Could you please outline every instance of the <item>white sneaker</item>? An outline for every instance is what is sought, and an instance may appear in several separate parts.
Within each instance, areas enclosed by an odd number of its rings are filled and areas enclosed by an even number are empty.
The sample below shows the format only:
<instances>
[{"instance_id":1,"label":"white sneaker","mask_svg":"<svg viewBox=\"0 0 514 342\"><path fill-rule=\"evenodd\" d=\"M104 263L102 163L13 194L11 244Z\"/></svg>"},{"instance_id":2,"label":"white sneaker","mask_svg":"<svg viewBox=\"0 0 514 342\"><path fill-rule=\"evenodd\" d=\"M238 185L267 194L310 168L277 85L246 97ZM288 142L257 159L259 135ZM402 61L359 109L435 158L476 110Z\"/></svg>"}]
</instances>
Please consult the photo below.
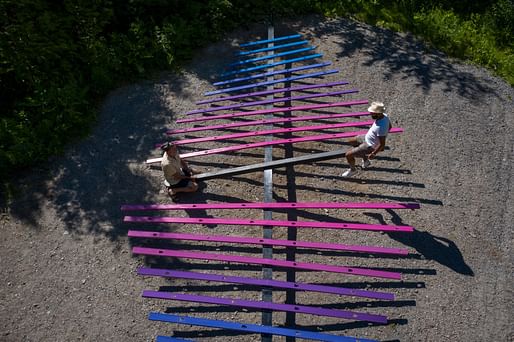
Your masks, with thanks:
<instances>
[{"instance_id":1,"label":"white sneaker","mask_svg":"<svg viewBox=\"0 0 514 342\"><path fill-rule=\"evenodd\" d=\"M370 160L369 159L365 160L363 158L361 165L362 168L364 169L368 168L371 164Z\"/></svg>"},{"instance_id":2,"label":"white sneaker","mask_svg":"<svg viewBox=\"0 0 514 342\"><path fill-rule=\"evenodd\" d=\"M341 176L342 177L348 178L353 176L358 173L358 170L353 170L350 168L344 172Z\"/></svg>"}]
</instances>

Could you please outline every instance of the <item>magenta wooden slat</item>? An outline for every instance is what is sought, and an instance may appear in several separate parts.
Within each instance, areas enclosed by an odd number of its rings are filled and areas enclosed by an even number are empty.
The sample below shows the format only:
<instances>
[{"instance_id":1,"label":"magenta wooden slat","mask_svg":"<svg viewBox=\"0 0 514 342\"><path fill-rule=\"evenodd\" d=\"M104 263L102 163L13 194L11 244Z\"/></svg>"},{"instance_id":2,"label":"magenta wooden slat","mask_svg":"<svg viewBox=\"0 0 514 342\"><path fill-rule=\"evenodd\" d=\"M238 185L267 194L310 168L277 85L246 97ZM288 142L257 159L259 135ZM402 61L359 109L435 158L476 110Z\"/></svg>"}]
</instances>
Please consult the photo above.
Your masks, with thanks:
<instances>
[{"instance_id":1,"label":"magenta wooden slat","mask_svg":"<svg viewBox=\"0 0 514 342\"><path fill-rule=\"evenodd\" d=\"M158 291L144 290L142 296L146 298L150 298L193 302L232 306L238 307L260 309L299 313L338 318L386 324L388 320L386 316L340 310L330 309L319 307L275 303L262 301L255 301L239 299L204 296Z\"/></svg>"},{"instance_id":2,"label":"magenta wooden slat","mask_svg":"<svg viewBox=\"0 0 514 342\"><path fill-rule=\"evenodd\" d=\"M367 121L339 123L335 124L329 124L310 126L305 126L289 128L278 128L269 130L253 131L214 136L178 140L173 143L181 145L215 141L237 139L247 137L278 134L285 133L299 132L324 130L349 127L371 126L374 121L372 120L367 120ZM159 144L155 147L159 148L163 144Z\"/></svg>"},{"instance_id":3,"label":"magenta wooden slat","mask_svg":"<svg viewBox=\"0 0 514 342\"><path fill-rule=\"evenodd\" d=\"M285 289L292 289L300 291L308 291L348 296L384 300L394 300L394 294L390 293L372 291L321 285L305 283L281 281L268 279L263 279L244 277L230 276L183 271L172 270L168 269L146 268L142 267L138 269L138 274L144 276L158 276L162 277L188 279L229 283L252 285Z\"/></svg>"},{"instance_id":4,"label":"magenta wooden slat","mask_svg":"<svg viewBox=\"0 0 514 342\"><path fill-rule=\"evenodd\" d=\"M182 203L176 204L156 204L122 205L120 210L125 211L137 210L139 211L152 210L186 210L227 209L304 209L308 208L313 209L420 209L420 203L391 203L369 202L270 202L244 202L242 203L196 203L186 204Z\"/></svg>"},{"instance_id":5,"label":"magenta wooden slat","mask_svg":"<svg viewBox=\"0 0 514 342\"><path fill-rule=\"evenodd\" d=\"M196 127L181 129L170 130L165 133L170 134L168 135L183 133L187 133L199 131L210 130L233 128L249 126L264 125L279 123L291 122L304 121L308 121L348 117L367 116L371 114L368 112L352 112L350 113L331 114L325 115L317 115L271 119L265 119L246 122L239 122L228 124L223 124L217 125Z\"/></svg>"},{"instance_id":6,"label":"magenta wooden slat","mask_svg":"<svg viewBox=\"0 0 514 342\"><path fill-rule=\"evenodd\" d=\"M259 226L278 226L285 227L308 228L333 229L363 230L364 231L381 231L404 232L412 232L414 227L399 225L364 224L338 222L299 221L267 220L237 219L215 218L174 217L173 217L125 216L123 222L152 223L174 223L197 224L205 224L236 225Z\"/></svg>"},{"instance_id":7,"label":"magenta wooden slat","mask_svg":"<svg viewBox=\"0 0 514 342\"><path fill-rule=\"evenodd\" d=\"M289 87L280 88L271 90L267 90L254 92L235 95L216 98L212 99L204 100L196 102L197 105L212 103L223 101L240 99L247 97L252 97L268 95L278 93L291 92L330 87L349 84L349 81L335 81L337 82L332 82L321 84L308 85Z\"/></svg>"},{"instance_id":8,"label":"magenta wooden slat","mask_svg":"<svg viewBox=\"0 0 514 342\"><path fill-rule=\"evenodd\" d=\"M351 267L311 263L252 257L233 255L228 255L209 253L192 252L186 251L150 248L142 247L133 247L132 252L136 254L158 256L182 258L208 260L213 260L227 262L231 262L247 264L254 264L297 269L315 271L322 271L327 272L348 274L362 276L401 280L401 273Z\"/></svg>"},{"instance_id":9,"label":"magenta wooden slat","mask_svg":"<svg viewBox=\"0 0 514 342\"><path fill-rule=\"evenodd\" d=\"M239 112L227 114L212 116L205 116L197 118L183 119L177 120L176 123L181 123L196 122L213 120L224 119L247 116L263 115L282 112L303 111L314 109L328 108L341 107L349 107L357 105L365 105L369 103L368 100L355 100L351 101L341 102L326 103L324 104L306 105L290 107L285 107L244 112Z\"/></svg>"},{"instance_id":10,"label":"magenta wooden slat","mask_svg":"<svg viewBox=\"0 0 514 342\"><path fill-rule=\"evenodd\" d=\"M392 248L369 246L361 246L326 243L302 241L297 241L257 238L233 236L200 235L196 234L173 233L149 231L141 231L129 230L128 236L136 238L148 238L193 241L214 242L218 242L240 244L265 245L275 246L304 248L330 250L358 252L361 253L382 254L399 255L405 256L409 253L406 249Z\"/></svg>"},{"instance_id":11,"label":"magenta wooden slat","mask_svg":"<svg viewBox=\"0 0 514 342\"><path fill-rule=\"evenodd\" d=\"M310 136L298 138L282 139L252 143L245 144L214 149L181 154L180 157L185 159L198 156L222 153L247 149L252 149L260 147L270 146L274 145L296 143L314 141L334 139L345 138L366 134L366 129L361 131L349 132L329 134ZM162 157L149 159L145 162L148 164L157 163L161 161ZM388 133L399 133L403 132L403 128L392 128Z\"/></svg>"},{"instance_id":12,"label":"magenta wooden slat","mask_svg":"<svg viewBox=\"0 0 514 342\"><path fill-rule=\"evenodd\" d=\"M248 102L243 102L236 104L221 106L210 107L205 109L200 109L191 111L186 113L186 115L200 114L239 108L246 107L263 105L281 102L302 100L315 98L319 98L331 96L336 96L346 94L356 93L360 90L356 89L350 89L348 90L343 90L334 92L322 93L310 94L298 96L282 97L269 100L264 100Z\"/></svg>"}]
</instances>

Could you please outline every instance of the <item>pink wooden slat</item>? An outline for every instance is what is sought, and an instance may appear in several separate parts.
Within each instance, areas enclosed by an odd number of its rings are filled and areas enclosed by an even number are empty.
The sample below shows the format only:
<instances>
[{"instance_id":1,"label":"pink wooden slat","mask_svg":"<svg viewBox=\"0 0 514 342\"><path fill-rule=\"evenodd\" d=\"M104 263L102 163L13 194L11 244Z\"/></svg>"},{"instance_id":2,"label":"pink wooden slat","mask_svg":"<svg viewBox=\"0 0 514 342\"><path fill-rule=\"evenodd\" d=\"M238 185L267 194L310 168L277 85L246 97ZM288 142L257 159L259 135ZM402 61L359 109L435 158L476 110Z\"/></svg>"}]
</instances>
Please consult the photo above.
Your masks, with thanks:
<instances>
[{"instance_id":1,"label":"pink wooden slat","mask_svg":"<svg viewBox=\"0 0 514 342\"><path fill-rule=\"evenodd\" d=\"M134 216L124 216L123 222L150 223L175 223L198 224L213 225L211 224L230 225L267 226L278 226L285 227L308 228L333 229L365 230L366 231L381 231L404 232L413 232L413 227L409 226L400 226L373 224L360 224L340 222L296 221L268 220L233 219L219 218L163 217Z\"/></svg>"},{"instance_id":2,"label":"pink wooden slat","mask_svg":"<svg viewBox=\"0 0 514 342\"><path fill-rule=\"evenodd\" d=\"M356 105L364 105L369 103L368 100L352 100L354 101L339 102L320 104L289 107L282 107L278 108L239 112L227 114L211 116L203 116L198 118L180 119L175 122L180 123L197 122L204 121L224 119L247 116L251 116L260 115L283 112L300 111L304 111L314 109L328 108L339 107L348 107Z\"/></svg>"},{"instance_id":3,"label":"pink wooden slat","mask_svg":"<svg viewBox=\"0 0 514 342\"><path fill-rule=\"evenodd\" d=\"M353 137L359 135L366 134L367 130L349 132L329 134L310 136L298 138L282 139L252 143L213 149L181 154L180 157L185 159L198 156L222 153L246 149L250 149L281 144L295 143L343 138ZM161 161L162 157L149 159L145 162L148 164L157 163ZM403 128L392 128L388 133L399 133L403 132Z\"/></svg>"},{"instance_id":4,"label":"pink wooden slat","mask_svg":"<svg viewBox=\"0 0 514 342\"><path fill-rule=\"evenodd\" d=\"M364 253L400 255L407 255L408 251L405 249L368 246L361 246L314 242L302 241L297 241L270 239L233 236L200 235L196 234L171 233L150 231L139 231L129 230L128 237L143 238L168 239L175 240L218 242L240 244L265 245L289 247L345 251Z\"/></svg>"},{"instance_id":5,"label":"pink wooden slat","mask_svg":"<svg viewBox=\"0 0 514 342\"><path fill-rule=\"evenodd\" d=\"M165 133L170 134L168 135L183 133L187 133L199 131L222 129L250 126L265 125L270 124L290 122L305 121L318 120L340 118L345 117L349 117L366 116L371 114L368 112L352 112L350 113L331 114L325 115L321 115L303 116L286 118L266 119L252 121L246 122L239 122L233 123L189 128L181 129L170 130Z\"/></svg>"},{"instance_id":6,"label":"pink wooden slat","mask_svg":"<svg viewBox=\"0 0 514 342\"><path fill-rule=\"evenodd\" d=\"M419 209L421 204L415 203L391 203L369 202L343 202L339 203L335 202L274 202L270 203L264 202L245 202L241 203L197 203L185 204L181 203L177 204L154 204L132 205L121 205L121 211L140 210L189 210L196 209L200 210L211 209L295 209L293 208L302 209L310 208L315 209L374 209Z\"/></svg>"},{"instance_id":7,"label":"pink wooden slat","mask_svg":"<svg viewBox=\"0 0 514 342\"><path fill-rule=\"evenodd\" d=\"M314 271L323 271L328 272L349 274L362 276L401 280L401 273L351 267L299 262L271 259L232 255L228 255L209 253L204 253L174 250L149 248L143 247L133 247L132 252L136 254L159 256L194 259L211 260L249 264L254 264L290 268Z\"/></svg>"},{"instance_id":8,"label":"pink wooden slat","mask_svg":"<svg viewBox=\"0 0 514 342\"><path fill-rule=\"evenodd\" d=\"M349 127L370 126L373 124L374 120L366 120L368 121L352 122L309 126L305 126L289 128L280 128L268 130L256 131L250 131L231 134L196 138L179 140L174 142L175 144L180 145L223 140L228 140L242 138L246 137L268 135L285 133L309 131L315 131ZM161 146L163 144L158 144L157 148Z\"/></svg>"}]
</instances>

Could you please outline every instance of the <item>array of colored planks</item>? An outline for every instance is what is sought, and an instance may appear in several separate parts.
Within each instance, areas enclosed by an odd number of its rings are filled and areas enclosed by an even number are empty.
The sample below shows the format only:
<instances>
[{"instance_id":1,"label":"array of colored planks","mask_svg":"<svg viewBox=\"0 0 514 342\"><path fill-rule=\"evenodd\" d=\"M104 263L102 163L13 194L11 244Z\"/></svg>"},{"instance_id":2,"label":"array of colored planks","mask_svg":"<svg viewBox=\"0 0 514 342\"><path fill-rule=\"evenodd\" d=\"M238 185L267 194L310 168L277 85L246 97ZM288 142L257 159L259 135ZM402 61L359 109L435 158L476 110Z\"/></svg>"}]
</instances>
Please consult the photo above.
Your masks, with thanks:
<instances>
[{"instance_id":1,"label":"array of colored planks","mask_svg":"<svg viewBox=\"0 0 514 342\"><path fill-rule=\"evenodd\" d=\"M263 109L245 109L251 107L338 96L357 93L357 89L338 90L294 96L289 94L348 85L348 81L340 81L294 86L288 86L292 82L317 78L338 73L337 69L312 71L329 66L331 61L291 67L295 63L305 63L321 57L299 34L286 36L240 44L242 50L236 56L244 58L228 65L232 70L222 73L223 80L212 84L220 89L205 93L205 97L224 94L228 95L199 101L196 105L210 105L210 107L197 109L184 114L193 117L177 120L179 124L196 123L267 115L264 119L169 130L168 135L246 127L257 127L272 124L367 116L369 112L350 112L310 115L297 115L312 110L355 107L368 104L367 99ZM313 251L322 250L379 255L404 256L409 255L406 249L375 246L367 246L308 241L270 239L231 235L191 234L129 229L128 236L138 243L153 241L193 241L198 242L300 248ZM306 262L301 262L217 253L194 252L183 250L134 246L132 252L137 255L214 261L318 272L327 272L366 277L400 280L402 274L385 270ZM293 290L389 301L396 299L392 293L299 282L293 282L168 269L141 267L137 272L142 276L260 286L264 288ZM410 226L367 224L340 222L258 220L221 217L134 216L126 215L122 221L133 224L163 223L204 225L261 226L286 227L298 229L328 229L410 233L415 229ZM419 209L418 203L385 203L363 202L345 203L323 202L292 202L270 203L243 202L239 203L153 204L122 205L122 212L155 212L185 210L192 212L219 209L246 214L241 210L250 209L274 210L307 209ZM387 317L376 314L303 305L199 295L160 291L145 290L142 294L145 298L213 304L250 309L290 312L383 324L387 324ZM149 316L150 320L239 331L324 341L373 341L366 339L264 325L216 320L151 312ZM369 126L373 121L366 121L324 124L286 128L268 129L177 140L178 145L193 144L286 133ZM276 145L345 138L363 134L366 130L313 135L297 138L277 139L198 151L182 154L182 159ZM340 150L281 160L200 175L199 179L207 179L299 163L341 157ZM268 118L270 115L294 111L296 116ZM157 341L178 341L183 339L158 335ZM163 158L149 158L146 163L159 163ZM402 128L394 128L390 133L402 133ZM269 98L275 94L286 94L280 97ZM223 114L212 114L221 111L233 111ZM275 68L283 65L287 66L279 71ZM286 84L281 88L273 88L279 84ZM224 105L217 105L221 102L230 102Z\"/></svg>"}]
</instances>

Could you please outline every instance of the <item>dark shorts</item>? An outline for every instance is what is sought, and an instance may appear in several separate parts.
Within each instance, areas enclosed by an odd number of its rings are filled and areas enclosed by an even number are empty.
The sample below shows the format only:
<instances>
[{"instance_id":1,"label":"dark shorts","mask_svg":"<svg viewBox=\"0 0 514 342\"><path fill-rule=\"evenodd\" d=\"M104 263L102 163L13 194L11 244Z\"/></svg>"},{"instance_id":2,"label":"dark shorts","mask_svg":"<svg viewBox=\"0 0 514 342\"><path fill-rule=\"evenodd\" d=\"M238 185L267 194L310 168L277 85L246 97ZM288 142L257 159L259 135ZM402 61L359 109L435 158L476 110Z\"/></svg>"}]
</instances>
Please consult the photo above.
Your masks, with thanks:
<instances>
[{"instance_id":1,"label":"dark shorts","mask_svg":"<svg viewBox=\"0 0 514 342\"><path fill-rule=\"evenodd\" d=\"M192 185L190 180L188 179L183 179L178 182L178 183L168 186L168 188L173 188L171 189L179 188L188 187ZM191 176L191 172L188 171L190 170L183 170L184 174L189 177Z\"/></svg>"},{"instance_id":2,"label":"dark shorts","mask_svg":"<svg viewBox=\"0 0 514 342\"><path fill-rule=\"evenodd\" d=\"M177 188L189 187L191 181L187 179L182 179L177 183L173 185L171 185L168 187L173 189Z\"/></svg>"},{"instance_id":3,"label":"dark shorts","mask_svg":"<svg viewBox=\"0 0 514 342\"><path fill-rule=\"evenodd\" d=\"M371 153L374 149L365 142L365 137L364 135L360 135L355 138L355 140L360 144L349 151L353 156L358 157L367 157L367 155Z\"/></svg>"}]
</instances>

